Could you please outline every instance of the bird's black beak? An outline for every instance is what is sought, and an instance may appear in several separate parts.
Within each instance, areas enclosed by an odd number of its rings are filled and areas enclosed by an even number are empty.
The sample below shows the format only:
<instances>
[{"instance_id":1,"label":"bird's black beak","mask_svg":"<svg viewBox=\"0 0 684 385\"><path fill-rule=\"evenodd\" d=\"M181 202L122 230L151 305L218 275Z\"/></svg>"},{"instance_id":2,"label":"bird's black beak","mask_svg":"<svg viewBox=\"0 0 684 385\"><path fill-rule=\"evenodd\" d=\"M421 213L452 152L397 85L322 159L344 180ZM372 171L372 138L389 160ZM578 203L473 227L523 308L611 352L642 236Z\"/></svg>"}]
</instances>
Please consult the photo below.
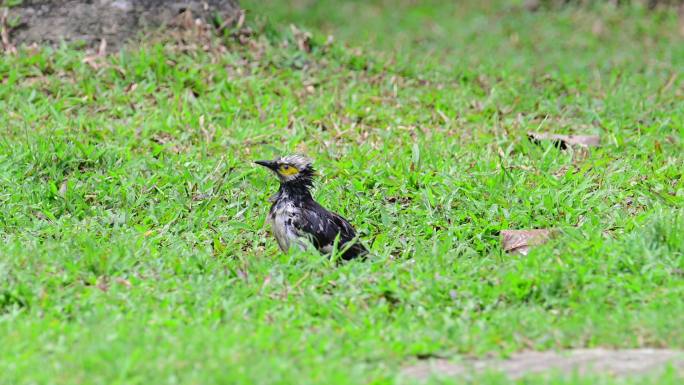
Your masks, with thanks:
<instances>
[{"instance_id":1,"label":"bird's black beak","mask_svg":"<svg viewBox=\"0 0 684 385\"><path fill-rule=\"evenodd\" d=\"M255 163L268 168L272 170L276 170L277 168L277 162L273 161L263 160L257 160L259 161L255 161Z\"/></svg>"}]
</instances>

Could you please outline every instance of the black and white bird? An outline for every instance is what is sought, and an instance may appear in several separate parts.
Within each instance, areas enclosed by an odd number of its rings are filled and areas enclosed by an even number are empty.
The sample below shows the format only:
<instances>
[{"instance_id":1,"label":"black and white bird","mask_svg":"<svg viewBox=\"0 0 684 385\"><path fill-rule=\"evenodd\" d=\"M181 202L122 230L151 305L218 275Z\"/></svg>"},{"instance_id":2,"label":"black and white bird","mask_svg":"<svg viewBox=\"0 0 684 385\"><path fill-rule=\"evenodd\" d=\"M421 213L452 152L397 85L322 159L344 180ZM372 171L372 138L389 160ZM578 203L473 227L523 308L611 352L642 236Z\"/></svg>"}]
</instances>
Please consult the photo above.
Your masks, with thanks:
<instances>
[{"instance_id":1,"label":"black and white bird","mask_svg":"<svg viewBox=\"0 0 684 385\"><path fill-rule=\"evenodd\" d=\"M313 181L315 173L311 160L301 155L289 155L272 161L264 160L254 162L268 168L276 174L280 182L280 188L277 194L271 198L272 204L268 217L274 235L281 250L286 253L291 247L297 247L303 250L313 246L322 253L327 254L332 251L336 240L343 259L348 260L367 254L367 250L357 239L355 230L349 222L338 214L328 211L312 198L310 190L313 186Z\"/></svg>"}]
</instances>

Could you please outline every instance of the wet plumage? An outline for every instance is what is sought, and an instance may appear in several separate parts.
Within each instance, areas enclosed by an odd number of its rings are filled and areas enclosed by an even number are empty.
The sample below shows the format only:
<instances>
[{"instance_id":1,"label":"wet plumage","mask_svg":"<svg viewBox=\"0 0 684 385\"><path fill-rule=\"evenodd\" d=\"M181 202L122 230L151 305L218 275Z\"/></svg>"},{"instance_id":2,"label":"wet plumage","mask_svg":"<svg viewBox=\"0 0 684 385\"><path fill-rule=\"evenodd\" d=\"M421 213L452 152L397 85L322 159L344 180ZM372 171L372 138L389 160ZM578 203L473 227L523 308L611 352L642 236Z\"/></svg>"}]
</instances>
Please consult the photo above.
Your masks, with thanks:
<instances>
[{"instance_id":1,"label":"wet plumage","mask_svg":"<svg viewBox=\"0 0 684 385\"><path fill-rule=\"evenodd\" d=\"M347 260L366 254L368 250L358 241L354 228L346 219L335 213L328 211L313 199L310 192L315 174L310 160L302 156L294 155L280 158L274 161L257 161L257 163L274 171L280 181L280 188L277 194L271 198L273 203L269 212L268 218L274 235L282 251L287 251L294 246L305 250L310 244L321 252L326 254L331 252L338 236L338 248L342 253L342 258Z\"/></svg>"}]
</instances>

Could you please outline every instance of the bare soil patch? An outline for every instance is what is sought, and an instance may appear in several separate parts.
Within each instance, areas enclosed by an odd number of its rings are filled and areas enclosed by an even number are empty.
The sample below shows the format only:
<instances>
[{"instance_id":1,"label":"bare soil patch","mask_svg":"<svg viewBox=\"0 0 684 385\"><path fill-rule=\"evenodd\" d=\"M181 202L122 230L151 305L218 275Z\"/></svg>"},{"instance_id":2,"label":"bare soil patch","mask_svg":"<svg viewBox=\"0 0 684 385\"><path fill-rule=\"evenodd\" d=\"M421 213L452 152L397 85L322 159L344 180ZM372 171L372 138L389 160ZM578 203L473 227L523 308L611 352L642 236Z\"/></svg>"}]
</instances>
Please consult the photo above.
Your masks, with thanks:
<instances>
[{"instance_id":1,"label":"bare soil patch","mask_svg":"<svg viewBox=\"0 0 684 385\"><path fill-rule=\"evenodd\" d=\"M210 24L218 20L230 21L237 17L239 8L236 0L187 0L183 1L153 0L25 0L19 5L9 8L9 40L14 45L37 43L54 45L64 41L70 42L80 41L91 47L97 46L101 40L105 39L110 47L119 47L129 39L135 37L142 31L158 28L172 23L179 14L186 12L205 23Z\"/></svg>"},{"instance_id":2,"label":"bare soil patch","mask_svg":"<svg viewBox=\"0 0 684 385\"><path fill-rule=\"evenodd\" d=\"M402 369L402 376L415 379L426 379L432 376L443 377L469 377L476 374L487 372L501 372L511 379L517 379L529 374L558 373L570 374L574 373L585 374L605 374L618 377L652 375L660 373L670 365L679 373L684 374L684 351L661 349L636 349L620 350L598 349L579 349L556 352L550 351L543 352L531 351L518 353L507 359L458 360L440 359L426 360Z\"/></svg>"}]
</instances>

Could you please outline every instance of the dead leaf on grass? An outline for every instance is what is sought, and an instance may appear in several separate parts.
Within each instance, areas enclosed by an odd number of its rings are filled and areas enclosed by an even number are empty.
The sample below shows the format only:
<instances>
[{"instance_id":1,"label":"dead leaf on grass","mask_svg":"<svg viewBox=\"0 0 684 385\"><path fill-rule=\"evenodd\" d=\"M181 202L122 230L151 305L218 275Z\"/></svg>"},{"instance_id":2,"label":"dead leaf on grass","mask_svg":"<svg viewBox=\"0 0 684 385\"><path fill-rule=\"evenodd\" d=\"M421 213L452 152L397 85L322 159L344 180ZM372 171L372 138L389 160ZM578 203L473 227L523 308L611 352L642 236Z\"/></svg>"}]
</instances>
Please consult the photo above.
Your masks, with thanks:
<instances>
[{"instance_id":1,"label":"dead leaf on grass","mask_svg":"<svg viewBox=\"0 0 684 385\"><path fill-rule=\"evenodd\" d=\"M97 281L96 286L97 288L103 292L108 292L109 288L109 285L108 280L106 276L100 276Z\"/></svg>"},{"instance_id":2,"label":"dead leaf on grass","mask_svg":"<svg viewBox=\"0 0 684 385\"><path fill-rule=\"evenodd\" d=\"M59 195L64 199L66 199L67 192L68 186L68 180L64 180L61 184L58 191Z\"/></svg>"},{"instance_id":3,"label":"dead leaf on grass","mask_svg":"<svg viewBox=\"0 0 684 385\"><path fill-rule=\"evenodd\" d=\"M240 29L244 23L245 19L245 11L241 9L238 13L231 16L222 22L220 25L216 26L217 31L222 32L229 28L231 26L237 29Z\"/></svg>"},{"instance_id":4,"label":"dead leaf on grass","mask_svg":"<svg viewBox=\"0 0 684 385\"><path fill-rule=\"evenodd\" d=\"M130 281L120 277L117 277L115 280L116 283L127 288L130 288L131 286L131 285Z\"/></svg>"},{"instance_id":5,"label":"dead leaf on grass","mask_svg":"<svg viewBox=\"0 0 684 385\"><path fill-rule=\"evenodd\" d=\"M212 196L212 194L204 193L200 193L196 194L193 194L191 199L193 200L191 201L203 201L211 198Z\"/></svg>"},{"instance_id":6,"label":"dead leaf on grass","mask_svg":"<svg viewBox=\"0 0 684 385\"><path fill-rule=\"evenodd\" d=\"M15 46L11 42L9 36L9 32L10 28L8 22L9 9L5 7L0 12L0 39L2 43L3 49L6 53L11 54L16 54L17 51Z\"/></svg>"},{"instance_id":7,"label":"dead leaf on grass","mask_svg":"<svg viewBox=\"0 0 684 385\"><path fill-rule=\"evenodd\" d=\"M164 145L173 141L174 137L170 134L166 132L160 132L151 137L151 140L156 143L162 145Z\"/></svg>"},{"instance_id":8,"label":"dead leaf on grass","mask_svg":"<svg viewBox=\"0 0 684 385\"><path fill-rule=\"evenodd\" d=\"M238 20L235 27L237 29L241 29L244 24L246 18L246 14L244 10L240 10Z\"/></svg>"},{"instance_id":9,"label":"dead leaf on grass","mask_svg":"<svg viewBox=\"0 0 684 385\"><path fill-rule=\"evenodd\" d=\"M138 85L137 83L131 83L126 87L124 91L125 93L129 93L133 92L137 89Z\"/></svg>"},{"instance_id":10,"label":"dead leaf on grass","mask_svg":"<svg viewBox=\"0 0 684 385\"><path fill-rule=\"evenodd\" d=\"M587 147L596 147L600 145L600 137L596 135L565 135L548 133L528 132L528 137L532 142L537 143L544 141L552 141L558 148L565 149L572 146Z\"/></svg>"},{"instance_id":11,"label":"dead leaf on grass","mask_svg":"<svg viewBox=\"0 0 684 385\"><path fill-rule=\"evenodd\" d=\"M160 132L150 137L151 141L158 144L168 150L176 154L178 154L187 150L187 147L177 143L175 138L170 134L166 132Z\"/></svg>"},{"instance_id":12,"label":"dead leaf on grass","mask_svg":"<svg viewBox=\"0 0 684 385\"><path fill-rule=\"evenodd\" d=\"M87 64L95 70L99 69L106 66L104 59L106 56L106 52L107 44L106 39L103 38L98 49L97 53L91 55L87 55L82 61L83 63Z\"/></svg>"},{"instance_id":13,"label":"dead leaf on grass","mask_svg":"<svg viewBox=\"0 0 684 385\"><path fill-rule=\"evenodd\" d=\"M291 30L293 34L295 40L300 51L311 53L311 40L312 36L311 33L299 29L294 25L290 25Z\"/></svg>"},{"instance_id":14,"label":"dead leaf on grass","mask_svg":"<svg viewBox=\"0 0 684 385\"><path fill-rule=\"evenodd\" d=\"M511 253L515 253L523 255L527 255L530 247L542 244L546 242L554 236L556 232L550 229L533 229L529 230L503 230L500 232L501 236L502 244L504 251Z\"/></svg>"},{"instance_id":15,"label":"dead leaf on grass","mask_svg":"<svg viewBox=\"0 0 684 385\"><path fill-rule=\"evenodd\" d=\"M175 27L179 27L183 29L188 30L192 29L195 24L191 8L187 8L178 14L169 24Z\"/></svg>"}]
</instances>

